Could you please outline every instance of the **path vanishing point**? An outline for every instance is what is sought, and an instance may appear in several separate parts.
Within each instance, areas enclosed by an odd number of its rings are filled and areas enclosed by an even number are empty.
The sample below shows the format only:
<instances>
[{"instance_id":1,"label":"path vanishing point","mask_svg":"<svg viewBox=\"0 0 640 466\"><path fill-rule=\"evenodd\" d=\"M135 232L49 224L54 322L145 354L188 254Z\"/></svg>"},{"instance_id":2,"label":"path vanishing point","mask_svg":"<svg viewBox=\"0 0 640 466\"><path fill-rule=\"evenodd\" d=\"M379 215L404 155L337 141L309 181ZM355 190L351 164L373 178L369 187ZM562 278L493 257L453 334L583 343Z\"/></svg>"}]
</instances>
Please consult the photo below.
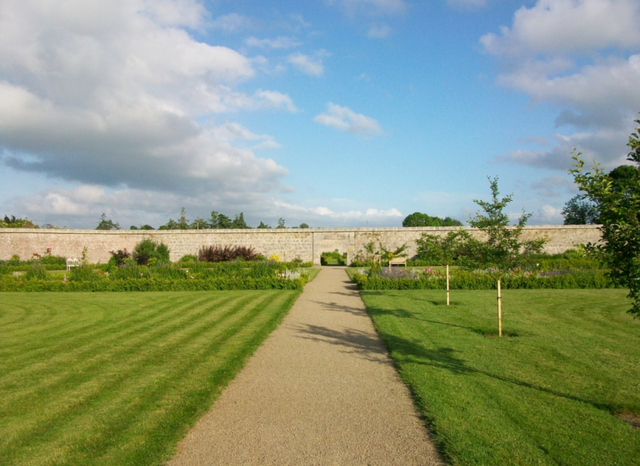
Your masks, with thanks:
<instances>
[{"instance_id":1,"label":"path vanishing point","mask_svg":"<svg viewBox=\"0 0 640 466\"><path fill-rule=\"evenodd\" d=\"M430 465L443 464L412 402L409 391L400 379L366 312L363 302L343 268L323 268L317 277L308 284L282 323L253 355L244 368L222 393L209 412L200 419L178 446L177 453L168 464L172 466L225 465Z\"/></svg>"}]
</instances>

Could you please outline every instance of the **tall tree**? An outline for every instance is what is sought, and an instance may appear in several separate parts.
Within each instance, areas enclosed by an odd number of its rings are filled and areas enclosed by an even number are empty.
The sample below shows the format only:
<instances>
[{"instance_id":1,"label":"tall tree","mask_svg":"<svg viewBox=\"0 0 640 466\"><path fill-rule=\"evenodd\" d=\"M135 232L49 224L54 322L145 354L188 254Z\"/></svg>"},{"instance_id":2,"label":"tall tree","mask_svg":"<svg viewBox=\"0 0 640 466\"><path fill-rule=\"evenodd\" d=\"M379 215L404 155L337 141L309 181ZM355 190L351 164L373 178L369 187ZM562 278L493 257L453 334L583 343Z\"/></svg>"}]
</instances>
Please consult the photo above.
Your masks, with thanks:
<instances>
[{"instance_id":1,"label":"tall tree","mask_svg":"<svg viewBox=\"0 0 640 466\"><path fill-rule=\"evenodd\" d=\"M243 212L240 212L240 213L236 215L232 223L232 228L237 229L248 229L250 228L247 224L244 219Z\"/></svg>"},{"instance_id":2,"label":"tall tree","mask_svg":"<svg viewBox=\"0 0 640 466\"><path fill-rule=\"evenodd\" d=\"M602 243L587 245L590 250L597 253L609 270L609 275L613 282L629 289L629 297L632 301L632 308L628 311L637 317L640 316L640 126L629 137L628 145L631 150L626 158L634 164L630 169L626 168L607 174L597 163L590 171L586 170L580 153L574 154L574 168L570 170L577 185L596 206L599 212L599 219ZM640 125L640 119L635 122Z\"/></svg>"},{"instance_id":3,"label":"tall tree","mask_svg":"<svg viewBox=\"0 0 640 466\"><path fill-rule=\"evenodd\" d=\"M121 228L120 227L119 223L114 223L111 219L107 219L105 214L104 212L101 216L100 220L97 227L96 226L96 230L118 230Z\"/></svg>"},{"instance_id":4,"label":"tall tree","mask_svg":"<svg viewBox=\"0 0 640 466\"><path fill-rule=\"evenodd\" d=\"M218 214L217 219L217 228L220 229L231 229L232 227L232 220L227 216L223 214Z\"/></svg>"},{"instance_id":5,"label":"tall tree","mask_svg":"<svg viewBox=\"0 0 640 466\"><path fill-rule=\"evenodd\" d=\"M598 211L595 204L589 200L583 195L578 194L570 199L566 204L562 212L564 219L564 225L579 225L596 224L598 217Z\"/></svg>"},{"instance_id":6,"label":"tall tree","mask_svg":"<svg viewBox=\"0 0 640 466\"><path fill-rule=\"evenodd\" d=\"M185 207L182 207L180 212L180 216L178 221L177 223L178 229L185 230L190 228L189 221L186 216L186 211Z\"/></svg>"}]
</instances>

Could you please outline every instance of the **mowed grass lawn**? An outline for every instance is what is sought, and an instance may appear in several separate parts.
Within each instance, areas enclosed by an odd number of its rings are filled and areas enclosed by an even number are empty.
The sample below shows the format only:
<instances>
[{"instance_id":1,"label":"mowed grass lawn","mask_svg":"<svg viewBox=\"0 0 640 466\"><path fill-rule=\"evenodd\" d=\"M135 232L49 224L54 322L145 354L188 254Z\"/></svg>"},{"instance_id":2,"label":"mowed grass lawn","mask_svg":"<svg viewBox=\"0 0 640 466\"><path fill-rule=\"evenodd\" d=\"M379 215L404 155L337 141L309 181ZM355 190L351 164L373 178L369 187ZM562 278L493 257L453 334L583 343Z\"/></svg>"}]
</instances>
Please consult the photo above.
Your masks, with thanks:
<instances>
[{"instance_id":1,"label":"mowed grass lawn","mask_svg":"<svg viewBox=\"0 0 640 466\"><path fill-rule=\"evenodd\" d=\"M363 291L362 295L379 333L385 341L402 377L409 386L442 451L450 463L464 465L522 465L545 464L580 465L640 465L640 430L617 416L640 420L640 319L635 320L625 312L630 306L625 290L511 290L503 294L504 321L502 330L509 336L497 339L497 300L495 291L452 291L452 305L447 308L445 291Z\"/></svg>"},{"instance_id":2,"label":"mowed grass lawn","mask_svg":"<svg viewBox=\"0 0 640 466\"><path fill-rule=\"evenodd\" d=\"M240 370L247 359L282 319L299 295L299 291L221 291L215 292L108 293L0 293L0 465L135 465L160 464L170 456L176 444L200 415L209 408L224 386Z\"/></svg>"}]
</instances>

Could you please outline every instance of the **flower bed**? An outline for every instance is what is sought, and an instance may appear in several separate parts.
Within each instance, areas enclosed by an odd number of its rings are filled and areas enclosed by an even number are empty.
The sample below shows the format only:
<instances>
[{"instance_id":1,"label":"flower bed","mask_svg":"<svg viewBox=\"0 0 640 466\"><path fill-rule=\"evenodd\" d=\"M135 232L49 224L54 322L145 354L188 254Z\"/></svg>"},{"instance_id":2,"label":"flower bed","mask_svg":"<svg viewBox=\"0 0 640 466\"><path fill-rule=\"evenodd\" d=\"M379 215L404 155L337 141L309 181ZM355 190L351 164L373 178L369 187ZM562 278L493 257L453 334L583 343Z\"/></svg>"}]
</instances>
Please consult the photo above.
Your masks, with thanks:
<instances>
[{"instance_id":1,"label":"flower bed","mask_svg":"<svg viewBox=\"0 0 640 466\"><path fill-rule=\"evenodd\" d=\"M485 290L497 288L497 281L501 280L502 289L592 289L611 288L615 287L608 278L604 269L589 269L538 271L529 271L518 269L506 271L494 269L468 271L463 269L452 269L450 273L450 289ZM361 290L393 290L416 289L446 289L446 271L429 268L407 269L393 268L391 270L383 269L372 274L366 269L360 269L351 275L353 280Z\"/></svg>"},{"instance_id":2,"label":"flower bed","mask_svg":"<svg viewBox=\"0 0 640 466\"><path fill-rule=\"evenodd\" d=\"M252 262L234 261L236 262L211 264L205 263L194 263L187 267L182 267L178 264L156 264L152 266L142 266L129 263L121 267L108 269L87 265L74 268L62 276L58 275L26 274L22 276L4 275L0 277L0 292L33 291L61 292L68 291L183 291L230 290L302 289L309 279L309 274L292 264L270 261Z\"/></svg>"}]
</instances>

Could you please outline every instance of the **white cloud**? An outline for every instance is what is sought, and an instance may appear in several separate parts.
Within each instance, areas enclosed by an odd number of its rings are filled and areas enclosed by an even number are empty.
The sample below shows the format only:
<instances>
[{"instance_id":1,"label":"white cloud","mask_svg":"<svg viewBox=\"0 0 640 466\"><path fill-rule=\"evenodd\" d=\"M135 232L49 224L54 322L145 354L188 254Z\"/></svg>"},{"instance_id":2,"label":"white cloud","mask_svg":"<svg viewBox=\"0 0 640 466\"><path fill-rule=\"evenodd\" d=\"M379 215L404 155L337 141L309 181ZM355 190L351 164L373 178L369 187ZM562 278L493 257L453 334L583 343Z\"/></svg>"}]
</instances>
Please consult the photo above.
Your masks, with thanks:
<instances>
[{"instance_id":1,"label":"white cloud","mask_svg":"<svg viewBox=\"0 0 640 466\"><path fill-rule=\"evenodd\" d=\"M300 45L301 43L292 38L288 37L278 37L275 39L259 39L254 37L250 37L245 40L245 44L249 46L254 47L276 49L286 49L296 47Z\"/></svg>"},{"instance_id":2,"label":"white cloud","mask_svg":"<svg viewBox=\"0 0 640 466\"><path fill-rule=\"evenodd\" d=\"M530 96L534 103L552 103L558 110L556 125L573 129L573 133L555 135L556 146L549 150L515 150L499 159L540 167L565 169L571 166L570 154L573 147L583 152L588 160L596 158L605 164L620 163L626 153L625 145L640 104L640 47L640 3L634 0L538 0L534 6L520 8L515 14L511 27L503 27L500 34L485 34L480 40L486 51L497 56L505 68L496 81L502 86L520 91Z\"/></svg>"},{"instance_id":3,"label":"white cloud","mask_svg":"<svg viewBox=\"0 0 640 466\"><path fill-rule=\"evenodd\" d=\"M258 143L253 147L257 149L270 148L279 148L280 146L274 139L272 136L263 134L264 135L259 135L255 134L246 128L237 123L227 122L222 125L211 130L211 133L214 139L221 141L233 142L238 141L249 141Z\"/></svg>"},{"instance_id":4,"label":"white cloud","mask_svg":"<svg viewBox=\"0 0 640 466\"><path fill-rule=\"evenodd\" d=\"M286 215L304 219L309 224L319 223L324 224L340 224L353 226L355 224L365 224L369 222L373 224L384 224L397 223L399 219L403 218L402 212L395 208L386 209L370 208L362 210L352 210L337 212L325 206L309 207L305 207L281 201L275 201L274 204L278 212L282 212Z\"/></svg>"},{"instance_id":5,"label":"white cloud","mask_svg":"<svg viewBox=\"0 0 640 466\"><path fill-rule=\"evenodd\" d=\"M381 24L377 24L375 25L371 25L367 33L367 37L372 38L387 38L391 32L391 28L387 25Z\"/></svg>"},{"instance_id":6,"label":"white cloud","mask_svg":"<svg viewBox=\"0 0 640 466\"><path fill-rule=\"evenodd\" d=\"M523 55L537 54L555 55L573 52L589 52L610 47L625 48L640 46L640 4L635 0L540 0L531 8L521 7L515 14L512 28L502 27L500 36L492 33L482 36L481 41L487 51L494 54Z\"/></svg>"},{"instance_id":7,"label":"white cloud","mask_svg":"<svg viewBox=\"0 0 640 466\"><path fill-rule=\"evenodd\" d=\"M235 32L239 30L251 29L253 26L252 21L248 18L242 15L236 13L232 13L217 18L209 23L209 26L214 29L219 29L223 30L227 32Z\"/></svg>"},{"instance_id":8,"label":"white cloud","mask_svg":"<svg viewBox=\"0 0 640 466\"><path fill-rule=\"evenodd\" d=\"M564 220L562 213L563 208L560 208L545 204L538 211L533 214L531 221L532 224L559 225L563 224Z\"/></svg>"},{"instance_id":9,"label":"white cloud","mask_svg":"<svg viewBox=\"0 0 640 466\"><path fill-rule=\"evenodd\" d=\"M563 196L567 193L575 192L576 188L574 183L566 176L565 177L559 176L552 176L537 181L531 184L531 188L535 190L538 196L549 198L557 198Z\"/></svg>"},{"instance_id":10,"label":"white cloud","mask_svg":"<svg viewBox=\"0 0 640 466\"><path fill-rule=\"evenodd\" d=\"M526 63L509 74L500 76L499 81L502 85L525 92L537 101L549 101L561 106L567 106L575 109L581 114L588 117L589 122L604 124L608 121L619 126L621 117L626 118L640 107L640 92L638 84L640 80L640 54L632 55L627 59L609 58L583 67L575 72L558 75L551 75L540 69L539 63ZM579 119L573 118L563 122L579 125Z\"/></svg>"},{"instance_id":11,"label":"white cloud","mask_svg":"<svg viewBox=\"0 0 640 466\"><path fill-rule=\"evenodd\" d=\"M338 130L361 135L379 135L383 133L382 129L377 121L364 115L356 113L347 107L340 106L329 102L327 112L314 117L314 121L318 123Z\"/></svg>"},{"instance_id":12,"label":"white cloud","mask_svg":"<svg viewBox=\"0 0 640 466\"><path fill-rule=\"evenodd\" d=\"M320 58L313 58L308 56L301 53L290 54L287 60L290 64L294 65L298 70L308 75L319 77L324 73L324 69L322 61Z\"/></svg>"},{"instance_id":13,"label":"white cloud","mask_svg":"<svg viewBox=\"0 0 640 466\"><path fill-rule=\"evenodd\" d=\"M206 9L196 0L145 0L143 12L157 24L163 26L188 27L193 29L203 27L207 14Z\"/></svg>"},{"instance_id":14,"label":"white cloud","mask_svg":"<svg viewBox=\"0 0 640 466\"><path fill-rule=\"evenodd\" d=\"M588 132L576 133L568 136L559 134L554 136L555 146L549 150L514 150L503 156L496 157L496 161L511 162L541 168L548 168L566 171L573 166L572 153L574 149L582 154L582 158L588 165L596 160L605 167L612 168L624 163L628 150L626 144L633 125L629 125L619 129L605 129Z\"/></svg>"},{"instance_id":15,"label":"white cloud","mask_svg":"<svg viewBox=\"0 0 640 466\"><path fill-rule=\"evenodd\" d=\"M258 104L258 107L263 108L282 109L291 112L296 112L297 110L291 98L285 94L276 91L260 90L255 93Z\"/></svg>"},{"instance_id":16,"label":"white cloud","mask_svg":"<svg viewBox=\"0 0 640 466\"><path fill-rule=\"evenodd\" d=\"M259 158L249 148L233 146L243 138L228 139L202 127L199 122L215 114L266 109L296 111L293 101L285 94L270 90L259 90L250 95L237 89L255 75L252 61L230 48L198 42L180 27L200 27L207 22L206 12L198 1L186 0L117 0L106 2L81 2L69 0L3 0L0 14L0 162L16 169L85 184L104 186L124 186L129 190L167 191L191 195L233 195L250 197L254 193L285 190L280 181L288 171L270 159ZM266 134L254 140L256 147L277 147L277 143ZM66 205L58 192L51 199L61 210Z\"/></svg>"}]
</instances>

